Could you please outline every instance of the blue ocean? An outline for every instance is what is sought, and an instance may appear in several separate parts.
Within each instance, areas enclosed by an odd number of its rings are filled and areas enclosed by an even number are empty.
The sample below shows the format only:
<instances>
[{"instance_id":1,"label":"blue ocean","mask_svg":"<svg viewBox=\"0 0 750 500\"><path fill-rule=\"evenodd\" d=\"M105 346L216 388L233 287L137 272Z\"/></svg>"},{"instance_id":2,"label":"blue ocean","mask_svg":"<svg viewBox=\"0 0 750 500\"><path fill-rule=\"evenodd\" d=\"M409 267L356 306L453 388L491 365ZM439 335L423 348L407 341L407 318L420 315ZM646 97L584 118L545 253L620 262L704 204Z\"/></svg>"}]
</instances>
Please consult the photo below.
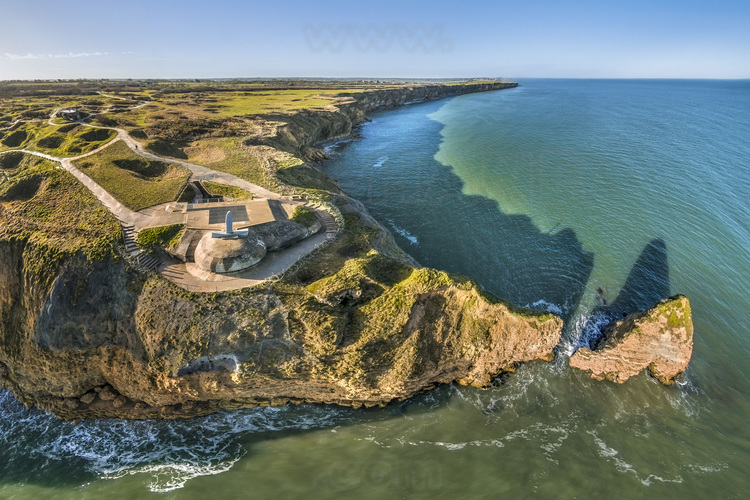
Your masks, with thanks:
<instances>
[{"instance_id":1,"label":"blue ocean","mask_svg":"<svg viewBox=\"0 0 750 500\"><path fill-rule=\"evenodd\" d=\"M399 245L422 264L475 278L488 292L517 305L554 312L564 317L565 329L553 363L531 362L487 389L446 386L384 409L356 410L318 406L271 408L220 413L205 418L175 422L97 421L65 424L37 410L27 410L8 393L0 393L0 498L202 498L220 493L225 498L473 498L746 498L750 463L750 215L750 81L672 80L538 80L521 80L515 89L473 94L374 113L360 131L363 138L334 144L321 168L392 231ZM595 381L568 366L568 358L578 347L588 344L611 315L632 312L678 292L690 297L695 327L693 360L677 385L666 388L643 373L622 385Z\"/></svg>"}]
</instances>

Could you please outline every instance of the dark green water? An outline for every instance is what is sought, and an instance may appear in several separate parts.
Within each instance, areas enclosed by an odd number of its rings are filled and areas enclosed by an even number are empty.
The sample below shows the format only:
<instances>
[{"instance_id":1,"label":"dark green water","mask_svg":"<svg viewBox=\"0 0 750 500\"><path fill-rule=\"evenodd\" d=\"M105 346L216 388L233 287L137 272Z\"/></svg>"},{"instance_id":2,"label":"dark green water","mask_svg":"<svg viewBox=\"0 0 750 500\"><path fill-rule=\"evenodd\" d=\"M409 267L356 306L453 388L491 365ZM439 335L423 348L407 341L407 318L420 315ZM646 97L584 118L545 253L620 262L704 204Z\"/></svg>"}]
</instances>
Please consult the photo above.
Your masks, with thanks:
<instances>
[{"instance_id":1,"label":"dark green water","mask_svg":"<svg viewBox=\"0 0 750 500\"><path fill-rule=\"evenodd\" d=\"M219 494L227 498L496 498L502 495L549 498L704 498L744 498L750 482L749 372L750 336L750 145L750 82L704 81L617 81L529 80L518 89L471 95L379 113L362 130L365 139L336 145L323 168L395 233L399 244L422 263L474 277L491 292L516 304L557 311L566 319L566 331L555 363L530 363L489 390L445 387L387 409L360 411L312 406L224 413L188 422L86 422L76 427L22 407L6 393L0 400L0 498L135 498L158 492L162 498L200 498ZM676 292L691 298L696 331L693 359L683 382L667 389L642 374L623 385L593 381L566 366L569 354L590 340L602 322Z\"/></svg>"}]
</instances>

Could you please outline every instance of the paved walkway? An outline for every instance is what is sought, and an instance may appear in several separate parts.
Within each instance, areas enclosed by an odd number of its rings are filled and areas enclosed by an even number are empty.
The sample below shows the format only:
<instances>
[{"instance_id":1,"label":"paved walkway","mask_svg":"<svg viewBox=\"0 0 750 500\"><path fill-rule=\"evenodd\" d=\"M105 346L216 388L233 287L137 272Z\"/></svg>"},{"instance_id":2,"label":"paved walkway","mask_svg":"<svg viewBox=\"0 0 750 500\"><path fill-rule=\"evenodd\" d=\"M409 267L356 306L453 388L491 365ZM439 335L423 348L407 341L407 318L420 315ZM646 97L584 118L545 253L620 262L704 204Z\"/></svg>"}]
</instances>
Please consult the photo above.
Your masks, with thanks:
<instances>
[{"instance_id":1,"label":"paved walkway","mask_svg":"<svg viewBox=\"0 0 750 500\"><path fill-rule=\"evenodd\" d=\"M239 289L254 286L276 277L291 267L302 258L327 242L331 238L323 230L284 250L268 253L260 263L247 270L226 275L207 272L202 270L195 263L184 263L177 261L166 263L159 269L160 274L181 287L190 291L203 292L215 292Z\"/></svg>"},{"instance_id":2,"label":"paved walkway","mask_svg":"<svg viewBox=\"0 0 750 500\"><path fill-rule=\"evenodd\" d=\"M166 278L187 290L208 292L238 289L256 285L281 274L317 248L336 237L339 227L335 220L328 212L317 206L311 206L323 223L324 229L285 250L268 254L259 264L248 270L230 275L223 275L201 271L194 263L164 262L148 259L128 241L134 239L137 232L144 228L184 222L184 214L164 212L164 204L136 212L127 208L91 178L74 166L74 161L93 155L121 140L135 153L147 159L179 165L191 171L191 180L206 180L238 187L252 193L254 197L281 200L285 197L225 172L219 172L206 167L150 153L143 150L143 145L131 138L125 129L96 126L81 122L76 122L84 126L117 131L117 137L91 152L71 158L61 158L31 150L21 149L0 152L0 154L16 151L44 158L58 163L89 189L104 206L108 208L122 224L128 252L142 265L151 270L155 269ZM53 114L48 122L53 125L52 120Z\"/></svg>"},{"instance_id":3,"label":"paved walkway","mask_svg":"<svg viewBox=\"0 0 750 500\"><path fill-rule=\"evenodd\" d=\"M118 132L118 138L124 142L137 154L153 161L157 161L174 164L188 169L192 173L191 180L205 180L235 186L250 192L257 198L280 199L281 195L249 182L234 175L224 172L220 172L209 168L173 158L159 156L143 150L143 144L134 140L124 129L112 128ZM107 128L105 127L97 127L86 124L95 128Z\"/></svg>"},{"instance_id":4,"label":"paved walkway","mask_svg":"<svg viewBox=\"0 0 750 500\"><path fill-rule=\"evenodd\" d=\"M85 185L104 206L110 210L113 214L121 223L139 228L145 227L151 222L151 218L133 211L123 205L92 179L73 165L73 161L92 155L110 145L111 142L106 145L91 152L77 157L69 158L61 158L38 152L24 149L16 150L11 150L44 158L58 163ZM8 153L12 151L5 151L0 154Z\"/></svg>"},{"instance_id":5,"label":"paved walkway","mask_svg":"<svg viewBox=\"0 0 750 500\"><path fill-rule=\"evenodd\" d=\"M185 263L175 260L169 263L165 263L159 268L159 272L169 280L190 291L214 292L238 289L256 285L278 276L290 268L301 259L337 236L339 227L332 215L313 204L308 207L315 210L321 220L322 228L319 232L284 250L268 253L259 264L241 272L229 274L217 274L202 270L193 263Z\"/></svg>"}]
</instances>

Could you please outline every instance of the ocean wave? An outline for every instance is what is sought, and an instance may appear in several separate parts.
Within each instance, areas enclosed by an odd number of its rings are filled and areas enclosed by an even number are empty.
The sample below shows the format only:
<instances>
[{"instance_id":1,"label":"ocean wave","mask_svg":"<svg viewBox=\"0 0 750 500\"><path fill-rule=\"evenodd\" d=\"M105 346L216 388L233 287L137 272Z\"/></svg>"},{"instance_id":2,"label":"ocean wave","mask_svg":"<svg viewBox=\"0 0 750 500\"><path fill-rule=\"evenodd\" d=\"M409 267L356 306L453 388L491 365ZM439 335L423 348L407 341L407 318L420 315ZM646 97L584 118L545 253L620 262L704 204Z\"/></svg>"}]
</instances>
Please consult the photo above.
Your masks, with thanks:
<instances>
[{"instance_id":1,"label":"ocean wave","mask_svg":"<svg viewBox=\"0 0 750 500\"><path fill-rule=\"evenodd\" d=\"M393 230L395 232L409 241L411 244L416 245L419 243L418 238L410 233L406 230L398 226L390 219L386 219L386 220Z\"/></svg>"},{"instance_id":2,"label":"ocean wave","mask_svg":"<svg viewBox=\"0 0 750 500\"><path fill-rule=\"evenodd\" d=\"M346 137L337 139L327 143L322 147L322 149L326 157L329 157L339 152L339 150L342 145L352 141L352 137Z\"/></svg>"},{"instance_id":3,"label":"ocean wave","mask_svg":"<svg viewBox=\"0 0 750 500\"><path fill-rule=\"evenodd\" d=\"M524 306L529 309L540 309L555 314L559 316L563 316L564 314L563 308L555 304L549 302L543 299L541 299L528 305Z\"/></svg>"},{"instance_id":4,"label":"ocean wave","mask_svg":"<svg viewBox=\"0 0 750 500\"><path fill-rule=\"evenodd\" d=\"M656 481L666 483L682 483L683 479L679 476L673 479L665 478L655 474L649 474L645 476L641 473L632 465L619 456L619 451L607 445L605 441L601 439L595 431L586 431L593 439L598 448L598 452L599 456L613 463L619 472L628 473L632 473L640 483L646 486L650 486Z\"/></svg>"},{"instance_id":5,"label":"ocean wave","mask_svg":"<svg viewBox=\"0 0 750 500\"><path fill-rule=\"evenodd\" d=\"M169 421L159 420L135 421L107 419L81 421L78 425L60 420L39 410L25 408L8 391L0 391L0 445L4 450L3 468L31 467L40 459L73 469L69 473L81 475L81 469L102 479L115 479L128 475L145 475L147 488L154 492L166 492L181 488L191 479L201 476L219 474L228 470L248 452L239 440L242 436L253 433L295 429L315 429L333 426L349 418L353 410L307 406L295 407L263 408L216 413L202 418ZM30 471L20 470L19 475L26 476Z\"/></svg>"},{"instance_id":6,"label":"ocean wave","mask_svg":"<svg viewBox=\"0 0 750 500\"><path fill-rule=\"evenodd\" d=\"M559 460L554 455L562 448L566 441L579 428L573 416L553 425L542 423L534 424L528 427L514 430L501 437L460 441L451 441L416 439L405 436L394 438L400 446L421 447L438 447L450 451L459 451L469 448L476 448L487 447L504 448L514 441L521 440L538 446L547 461L558 464ZM388 441L378 441L374 439L366 439L381 447L391 448L392 444Z\"/></svg>"},{"instance_id":7,"label":"ocean wave","mask_svg":"<svg viewBox=\"0 0 750 500\"><path fill-rule=\"evenodd\" d=\"M585 347L592 348L598 339L600 339L603 331L614 319L612 315L602 311L591 313L583 312L571 321L570 334L562 341L560 351L568 357L572 356L580 347Z\"/></svg>"},{"instance_id":8,"label":"ocean wave","mask_svg":"<svg viewBox=\"0 0 750 500\"><path fill-rule=\"evenodd\" d=\"M389 158L388 156L380 156L372 166L373 169L377 169L382 167Z\"/></svg>"}]
</instances>

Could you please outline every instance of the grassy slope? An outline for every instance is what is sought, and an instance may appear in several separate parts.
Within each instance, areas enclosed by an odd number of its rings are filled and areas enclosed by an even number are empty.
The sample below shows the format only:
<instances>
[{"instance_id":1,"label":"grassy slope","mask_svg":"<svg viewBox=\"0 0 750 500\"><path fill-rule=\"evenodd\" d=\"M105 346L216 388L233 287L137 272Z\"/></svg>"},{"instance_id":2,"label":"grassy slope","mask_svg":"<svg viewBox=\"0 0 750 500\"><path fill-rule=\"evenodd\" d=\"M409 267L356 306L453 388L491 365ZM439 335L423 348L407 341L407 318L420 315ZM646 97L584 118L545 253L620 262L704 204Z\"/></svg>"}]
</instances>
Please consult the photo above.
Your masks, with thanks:
<instances>
[{"instance_id":1,"label":"grassy slope","mask_svg":"<svg viewBox=\"0 0 750 500\"><path fill-rule=\"evenodd\" d=\"M180 195L190 175L189 171L181 167L160 162L149 161L135 154L122 141L118 142L98 153L75 162L76 166L98 183L119 201L132 210L136 210L159 204L176 200Z\"/></svg>"},{"instance_id":2,"label":"grassy slope","mask_svg":"<svg viewBox=\"0 0 750 500\"><path fill-rule=\"evenodd\" d=\"M241 137L227 137L225 138L211 138L198 140L190 143L188 147L182 148L190 162L206 166L219 171L230 173L255 184L267 187L274 187L274 182L267 171L263 161L254 151L243 145Z\"/></svg>"},{"instance_id":3,"label":"grassy slope","mask_svg":"<svg viewBox=\"0 0 750 500\"><path fill-rule=\"evenodd\" d=\"M202 183L205 189L213 196L217 196L230 197L237 201L242 200L249 200L253 199L253 194L240 188L223 184L221 184L209 181L203 181Z\"/></svg>"},{"instance_id":4,"label":"grassy slope","mask_svg":"<svg viewBox=\"0 0 750 500\"><path fill-rule=\"evenodd\" d=\"M29 238L30 242L50 248L50 254L82 251L95 261L110 256L114 247L121 241L120 225L111 213L81 184L71 175L54 163L34 156L11 153L17 158L12 162L5 162L2 172L9 177L0 176L0 238L12 237Z\"/></svg>"},{"instance_id":5,"label":"grassy slope","mask_svg":"<svg viewBox=\"0 0 750 500\"><path fill-rule=\"evenodd\" d=\"M0 151L21 148L33 150L59 157L72 157L87 153L96 149L112 140L116 135L115 131L96 129L74 124L67 124L60 126L52 126L44 122L21 124L11 132L7 132L5 136L0 142Z\"/></svg>"},{"instance_id":6,"label":"grassy slope","mask_svg":"<svg viewBox=\"0 0 750 500\"><path fill-rule=\"evenodd\" d=\"M139 232L135 242L140 248L148 250L153 250L158 247L169 249L176 247L184 230L184 224L175 224L171 225L150 228L146 228Z\"/></svg>"}]
</instances>

